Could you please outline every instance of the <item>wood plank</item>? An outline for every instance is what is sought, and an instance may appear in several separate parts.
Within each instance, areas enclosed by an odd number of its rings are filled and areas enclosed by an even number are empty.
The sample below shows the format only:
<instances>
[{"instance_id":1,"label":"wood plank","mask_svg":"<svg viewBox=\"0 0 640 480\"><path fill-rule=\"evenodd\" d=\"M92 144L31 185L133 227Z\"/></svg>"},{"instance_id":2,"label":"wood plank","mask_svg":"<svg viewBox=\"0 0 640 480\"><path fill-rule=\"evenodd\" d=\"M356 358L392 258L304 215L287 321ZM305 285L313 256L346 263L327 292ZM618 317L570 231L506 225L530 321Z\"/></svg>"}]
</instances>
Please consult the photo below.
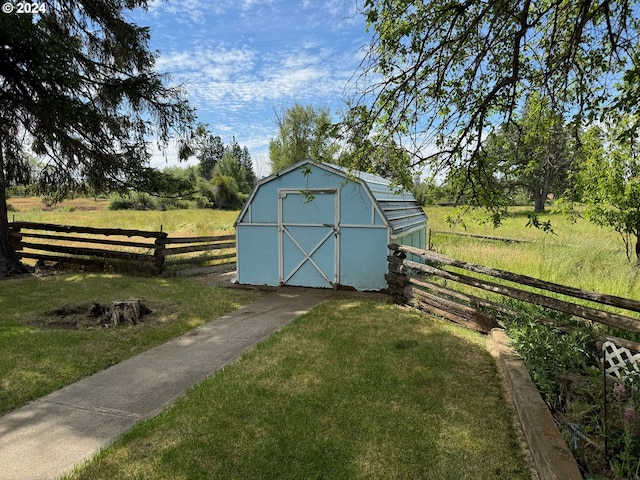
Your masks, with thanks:
<instances>
[{"instance_id":1,"label":"wood plank","mask_svg":"<svg viewBox=\"0 0 640 480\"><path fill-rule=\"evenodd\" d=\"M85 248L71 247L59 245L51 245L37 244L22 242L23 249L29 249L47 252L62 253L70 255L87 256L101 258L107 258L129 260L155 260L155 256L151 255L134 253L119 251L111 251L99 249ZM24 256L25 254L24 250L20 253Z\"/></svg>"},{"instance_id":2,"label":"wood plank","mask_svg":"<svg viewBox=\"0 0 640 480\"><path fill-rule=\"evenodd\" d=\"M459 232L452 232L444 230L432 230L430 231L435 234L439 234L459 236L497 241L501 241L509 243L532 243L531 240L518 239L505 237L500 237L484 235L475 234Z\"/></svg>"},{"instance_id":3,"label":"wood plank","mask_svg":"<svg viewBox=\"0 0 640 480\"><path fill-rule=\"evenodd\" d=\"M613 342L615 345L626 348L634 352L640 352L640 343L635 342L628 340L612 336L605 336L604 339Z\"/></svg>"},{"instance_id":4,"label":"wood plank","mask_svg":"<svg viewBox=\"0 0 640 480\"><path fill-rule=\"evenodd\" d=\"M430 266L407 260L402 261L406 266L453 281L465 284L527 302L539 305L586 319L640 333L640 320L625 316L571 303L536 293L523 291L516 288L498 284L494 282L481 280L461 274L453 273Z\"/></svg>"},{"instance_id":5,"label":"wood plank","mask_svg":"<svg viewBox=\"0 0 640 480\"><path fill-rule=\"evenodd\" d=\"M174 272L170 272L169 275L180 276L189 276L204 275L216 273L233 272L235 268L235 262L230 262L232 263L228 263L210 266L188 269L181 270Z\"/></svg>"},{"instance_id":6,"label":"wood plank","mask_svg":"<svg viewBox=\"0 0 640 480\"><path fill-rule=\"evenodd\" d=\"M113 228L98 228L92 227L70 226L32 222L11 222L10 227L25 229L51 231L66 233L81 233L111 236L128 236L126 237L137 236L147 238L155 238L162 239L168 237L166 232L134 230Z\"/></svg>"},{"instance_id":7,"label":"wood plank","mask_svg":"<svg viewBox=\"0 0 640 480\"><path fill-rule=\"evenodd\" d=\"M487 275L516 283L533 287L581 299L598 303L617 307L636 312L640 312L640 301L596 292L587 291L550 282L548 282L524 275L517 274L501 270L456 260L437 253L419 249L412 247L393 244L389 248L420 257L428 261L464 269L470 271Z\"/></svg>"},{"instance_id":8,"label":"wood plank","mask_svg":"<svg viewBox=\"0 0 640 480\"><path fill-rule=\"evenodd\" d=\"M236 253L230 253L228 254L219 255L211 256L204 256L202 257L198 256L194 257L177 259L173 259L167 258L166 262L166 266L169 266L183 264L197 264L204 263L210 261L220 260L234 258L236 257Z\"/></svg>"},{"instance_id":9,"label":"wood plank","mask_svg":"<svg viewBox=\"0 0 640 480\"><path fill-rule=\"evenodd\" d=\"M67 263L85 265L91 265L104 267L106 263L106 259L102 258L87 258L68 256L61 256L51 255L33 252L20 252L21 257L38 260L50 261L60 263ZM137 261L152 266L153 262L149 259L143 259Z\"/></svg>"},{"instance_id":10,"label":"wood plank","mask_svg":"<svg viewBox=\"0 0 640 480\"><path fill-rule=\"evenodd\" d=\"M192 243L205 243L222 241L235 240L236 238L235 233L230 235L213 236L205 237L168 237L162 240L162 243L167 245L169 244Z\"/></svg>"},{"instance_id":11,"label":"wood plank","mask_svg":"<svg viewBox=\"0 0 640 480\"><path fill-rule=\"evenodd\" d=\"M133 242L114 240L96 238L80 237L67 235L63 236L59 235L53 235L33 233L23 233L23 238L28 238L52 240L66 242L85 243L98 244L122 246L133 247L147 249L153 249L157 246L153 243L149 243Z\"/></svg>"},{"instance_id":12,"label":"wood plank","mask_svg":"<svg viewBox=\"0 0 640 480\"><path fill-rule=\"evenodd\" d=\"M430 290L468 303L472 305L491 309L504 314L514 315L513 311L503 305L478 297L441 286L431 282L423 281L409 276L408 283L419 286Z\"/></svg>"},{"instance_id":13,"label":"wood plank","mask_svg":"<svg viewBox=\"0 0 640 480\"><path fill-rule=\"evenodd\" d=\"M455 321L480 332L487 333L492 329L499 326L498 322L493 318L470 307L429 293L414 286L409 286L405 288L405 295L409 298L416 298L419 302L423 302L442 311L452 314L452 317L445 315L448 318L456 317Z\"/></svg>"},{"instance_id":14,"label":"wood plank","mask_svg":"<svg viewBox=\"0 0 640 480\"><path fill-rule=\"evenodd\" d=\"M226 243L206 245L200 245L181 247L167 248L163 250L165 256L167 256L204 251L218 250L235 248L236 246L235 242L230 242Z\"/></svg>"}]
</instances>

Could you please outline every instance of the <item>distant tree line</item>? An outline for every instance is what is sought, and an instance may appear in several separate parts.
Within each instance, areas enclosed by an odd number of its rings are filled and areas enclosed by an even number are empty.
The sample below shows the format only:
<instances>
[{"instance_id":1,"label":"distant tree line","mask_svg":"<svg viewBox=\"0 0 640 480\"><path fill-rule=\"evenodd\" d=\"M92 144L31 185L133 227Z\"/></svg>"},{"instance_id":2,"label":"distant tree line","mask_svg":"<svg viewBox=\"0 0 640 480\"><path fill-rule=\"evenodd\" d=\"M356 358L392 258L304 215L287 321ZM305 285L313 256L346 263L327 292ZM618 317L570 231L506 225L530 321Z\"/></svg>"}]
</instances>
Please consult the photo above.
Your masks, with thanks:
<instances>
[{"instance_id":1,"label":"distant tree line","mask_svg":"<svg viewBox=\"0 0 640 480\"><path fill-rule=\"evenodd\" d=\"M187 157L195 157L198 161L198 165L183 167L177 166L167 167L159 171L157 176L163 184L171 185L171 189L164 188L159 183L156 190L166 193L154 195L143 190L135 189L122 190L110 196L109 209L116 210L128 209L145 210L162 210L200 208L239 209L247 199L257 180L248 148L239 144L234 136L229 144L224 144L220 136L212 134L206 124L198 124L191 136ZM33 156L28 159L35 182L26 181L21 184L9 187L7 191L9 195L34 195L38 193L35 181L37 174L44 166Z\"/></svg>"},{"instance_id":2,"label":"distant tree line","mask_svg":"<svg viewBox=\"0 0 640 480\"><path fill-rule=\"evenodd\" d=\"M336 164L381 175L410 189L421 205L444 204L497 207L490 216L497 226L511 205L530 205L529 225L552 230L549 220L541 221L539 216L551 202L557 210L576 215L575 204L582 204L580 214L591 221L619 233L626 247L628 258L640 261L640 139L631 127L639 121L635 114L607 115L606 120L576 131L549 97L533 91L525 100L520 110L513 113L509 121L487 131L479 149L474 152L474 170L463 168L445 168L428 176L411 173L412 155L409 149L395 143L385 144L379 142L369 133L355 128L356 122L347 129L345 121L332 126L328 110L297 104L277 117L278 134L271 142L269 151L272 173L305 158ZM368 156L359 155L366 143Z\"/></svg>"},{"instance_id":3,"label":"distant tree line","mask_svg":"<svg viewBox=\"0 0 640 480\"><path fill-rule=\"evenodd\" d=\"M240 209L257 181L248 147L239 145L234 135L230 143L224 144L220 136L212 134L206 124L198 124L192 135L190 152L198 161L197 166L181 167L167 167L161 171L164 176L173 180L179 187L175 195L154 197L148 194L135 191L111 198L110 209L156 209L201 208Z\"/></svg>"}]
</instances>

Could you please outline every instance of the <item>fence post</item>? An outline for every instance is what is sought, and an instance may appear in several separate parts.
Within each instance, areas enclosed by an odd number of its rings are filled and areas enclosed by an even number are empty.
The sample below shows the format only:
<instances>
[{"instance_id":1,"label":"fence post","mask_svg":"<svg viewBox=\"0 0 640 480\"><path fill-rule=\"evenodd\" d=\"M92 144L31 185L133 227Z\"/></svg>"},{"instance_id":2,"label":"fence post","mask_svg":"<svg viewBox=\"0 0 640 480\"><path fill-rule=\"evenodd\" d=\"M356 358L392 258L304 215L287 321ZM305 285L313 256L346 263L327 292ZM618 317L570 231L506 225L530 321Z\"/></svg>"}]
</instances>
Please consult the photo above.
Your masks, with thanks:
<instances>
[{"instance_id":1,"label":"fence post","mask_svg":"<svg viewBox=\"0 0 640 480\"><path fill-rule=\"evenodd\" d=\"M10 224L9 227L9 237L15 251L18 260L22 260L22 255L21 253L23 249L22 241L23 235L22 237L21 229Z\"/></svg>"},{"instance_id":2,"label":"fence post","mask_svg":"<svg viewBox=\"0 0 640 480\"><path fill-rule=\"evenodd\" d=\"M394 252L388 256L388 272L385 276L387 283L387 291L393 298L396 303L403 304L407 303L407 298L405 294L405 288L408 284L408 280L402 263L406 255L402 252L398 250L398 245L392 244L387 247Z\"/></svg>"},{"instance_id":3,"label":"fence post","mask_svg":"<svg viewBox=\"0 0 640 480\"><path fill-rule=\"evenodd\" d=\"M155 247L154 254L154 264L157 270L159 275L161 275L164 273L165 265L165 251L166 245L165 240L168 236L167 234L161 231L159 236L156 239L154 243Z\"/></svg>"}]
</instances>

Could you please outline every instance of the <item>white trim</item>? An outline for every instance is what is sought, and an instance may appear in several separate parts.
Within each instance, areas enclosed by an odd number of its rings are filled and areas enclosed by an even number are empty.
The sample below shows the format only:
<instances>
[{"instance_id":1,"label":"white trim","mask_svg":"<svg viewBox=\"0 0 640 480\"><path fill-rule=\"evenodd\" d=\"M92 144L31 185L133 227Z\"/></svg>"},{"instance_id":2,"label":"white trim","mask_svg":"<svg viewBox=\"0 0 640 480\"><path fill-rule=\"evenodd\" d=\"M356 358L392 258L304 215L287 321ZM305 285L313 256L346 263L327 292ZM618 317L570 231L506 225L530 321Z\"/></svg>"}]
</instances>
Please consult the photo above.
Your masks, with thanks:
<instances>
[{"instance_id":1,"label":"white trim","mask_svg":"<svg viewBox=\"0 0 640 480\"><path fill-rule=\"evenodd\" d=\"M306 262L310 262L327 282L335 288L339 283L339 270L340 266L339 262L340 226L340 188L321 188L299 189L284 188L277 190L278 234L278 276L280 285L285 285L299 270ZM289 195L299 195L303 196L307 192L314 194L322 194L333 195L334 199L334 224L288 223L284 223L284 213L283 208L284 200ZM289 231L287 227L320 227L331 228L315 247L308 254ZM334 234L334 277L333 281L328 278L326 274L318 265L311 256ZM297 247L304 256L303 260L285 277L284 266L284 240L285 234Z\"/></svg>"},{"instance_id":2,"label":"white trim","mask_svg":"<svg viewBox=\"0 0 640 480\"><path fill-rule=\"evenodd\" d=\"M278 232L277 230L278 242L278 274L279 284L282 285L284 284L283 278L284 276L283 253L283 213L282 208L283 201L278 190L277 199L277 224Z\"/></svg>"},{"instance_id":3,"label":"white trim","mask_svg":"<svg viewBox=\"0 0 640 480\"><path fill-rule=\"evenodd\" d=\"M390 237L392 239L396 239L416 232L422 230L426 230L426 225L421 225L405 232L403 232L399 234L391 234Z\"/></svg>"},{"instance_id":4,"label":"white trim","mask_svg":"<svg viewBox=\"0 0 640 480\"><path fill-rule=\"evenodd\" d=\"M341 224L340 227L343 228L361 228L372 229L370 228L377 229L387 229L389 228L385 225L380 225L360 224Z\"/></svg>"},{"instance_id":5,"label":"white trim","mask_svg":"<svg viewBox=\"0 0 640 480\"><path fill-rule=\"evenodd\" d=\"M250 227L277 227L278 223L277 222L271 223L262 222L258 223L250 223L244 224L246 223L240 223L236 228L236 232L238 228L239 227L243 227L241 228Z\"/></svg>"},{"instance_id":6,"label":"white trim","mask_svg":"<svg viewBox=\"0 0 640 480\"><path fill-rule=\"evenodd\" d=\"M335 195L334 220L334 237L335 235L334 244L334 281L333 285L335 289L340 283L340 256L341 234L341 223L340 225L341 217L341 189L337 189Z\"/></svg>"},{"instance_id":7,"label":"white trim","mask_svg":"<svg viewBox=\"0 0 640 480\"><path fill-rule=\"evenodd\" d=\"M356 224L339 224L339 228L363 228L370 229L368 228L381 229L385 229L389 228L385 225ZM250 227L278 227L278 223L256 223L246 224L242 224L238 224L243 228ZM293 226L327 226L324 224L297 224L289 223L286 225ZM412 233L411 231L408 233Z\"/></svg>"},{"instance_id":8,"label":"white trim","mask_svg":"<svg viewBox=\"0 0 640 480\"><path fill-rule=\"evenodd\" d=\"M334 231L328 231L326 235L308 252L301 246L290 232L284 226L284 231L292 242L296 245L305 258L293 269L286 279L283 279L282 283L284 284L293 277L304 264L309 261L329 284L333 284L323 271L312 258L313 254L334 234Z\"/></svg>"}]
</instances>

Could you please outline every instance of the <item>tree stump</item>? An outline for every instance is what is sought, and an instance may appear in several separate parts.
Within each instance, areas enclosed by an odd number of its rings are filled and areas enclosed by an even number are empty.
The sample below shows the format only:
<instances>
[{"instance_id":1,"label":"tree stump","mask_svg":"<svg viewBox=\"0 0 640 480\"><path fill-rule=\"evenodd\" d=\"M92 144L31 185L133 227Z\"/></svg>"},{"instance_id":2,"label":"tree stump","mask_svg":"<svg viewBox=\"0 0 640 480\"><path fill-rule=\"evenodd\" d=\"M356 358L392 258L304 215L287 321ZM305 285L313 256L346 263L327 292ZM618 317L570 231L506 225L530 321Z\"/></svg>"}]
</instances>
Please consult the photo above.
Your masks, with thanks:
<instances>
[{"instance_id":1,"label":"tree stump","mask_svg":"<svg viewBox=\"0 0 640 480\"><path fill-rule=\"evenodd\" d=\"M140 322L141 317L150 312L150 311L139 298L134 300L116 301L112 303L112 309L111 322L112 326L117 326L123 324L129 324L136 325Z\"/></svg>"}]
</instances>

